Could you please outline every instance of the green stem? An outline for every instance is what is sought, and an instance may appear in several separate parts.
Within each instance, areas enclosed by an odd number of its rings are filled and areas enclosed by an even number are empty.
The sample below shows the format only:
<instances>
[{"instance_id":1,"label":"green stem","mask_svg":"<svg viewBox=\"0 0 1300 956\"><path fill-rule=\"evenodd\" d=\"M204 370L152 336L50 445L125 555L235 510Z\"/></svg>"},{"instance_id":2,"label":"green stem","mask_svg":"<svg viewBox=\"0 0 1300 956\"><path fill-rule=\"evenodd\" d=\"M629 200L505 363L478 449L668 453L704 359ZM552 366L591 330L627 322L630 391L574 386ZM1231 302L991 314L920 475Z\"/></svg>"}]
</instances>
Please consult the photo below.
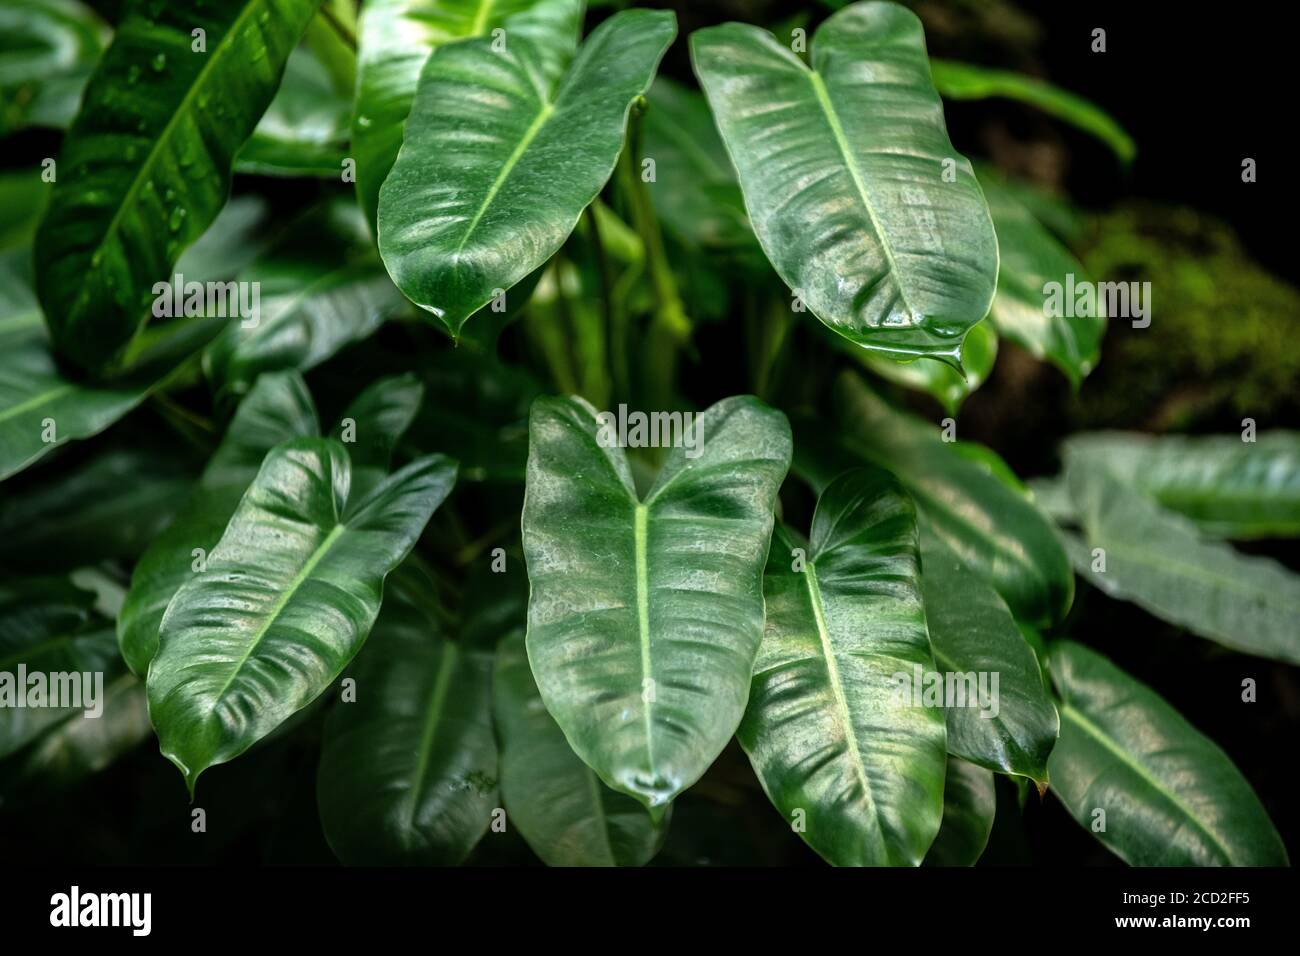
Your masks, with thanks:
<instances>
[{"instance_id":1,"label":"green stem","mask_svg":"<svg viewBox=\"0 0 1300 956\"><path fill-rule=\"evenodd\" d=\"M327 2L319 8L319 15L334 31L338 35L339 39L355 53L358 49L358 43L356 35L349 26L339 19L330 7L329 3Z\"/></svg>"},{"instance_id":2,"label":"green stem","mask_svg":"<svg viewBox=\"0 0 1300 956\"><path fill-rule=\"evenodd\" d=\"M614 397L620 399L628 397L630 386L630 372L627 337L628 329L625 313L615 295L615 282L612 268L602 235L595 203L586 209L595 253L605 306L606 340L611 387Z\"/></svg>"}]
</instances>

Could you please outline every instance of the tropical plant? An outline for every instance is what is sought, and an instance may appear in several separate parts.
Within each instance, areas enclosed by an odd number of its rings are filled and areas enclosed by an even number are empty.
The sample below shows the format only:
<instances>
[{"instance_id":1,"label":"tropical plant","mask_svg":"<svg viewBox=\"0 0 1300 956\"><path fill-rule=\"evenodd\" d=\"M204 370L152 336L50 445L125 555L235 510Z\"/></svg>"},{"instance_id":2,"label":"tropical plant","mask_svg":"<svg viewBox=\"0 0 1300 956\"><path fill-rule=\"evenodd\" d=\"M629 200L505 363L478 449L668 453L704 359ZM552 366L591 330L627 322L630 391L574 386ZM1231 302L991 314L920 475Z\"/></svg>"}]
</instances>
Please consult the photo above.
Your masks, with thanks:
<instances>
[{"instance_id":1,"label":"tropical plant","mask_svg":"<svg viewBox=\"0 0 1300 956\"><path fill-rule=\"evenodd\" d=\"M1225 541L1300 535L1300 437L1283 431L1195 438L1109 433L1069 437L1060 477L1024 484L989 446L955 440L959 407L991 375L1001 341L1054 365L1075 390L1098 364L1106 318L1044 309L1045 284L1083 279L1062 201L960 154L949 139L941 98L1015 97L1095 136L1128 163L1134 141L1099 107L1031 77L928 57L921 20L894 2L849 2L817 26L707 25L678 43L674 13L578 0L130 0L112 26L79 0L19 0L0 11L0 134L62 137L49 159L0 178L0 570L0 814L94 782L93 775L151 743L184 777L166 796L182 805L263 751L309 749L322 833L343 863L458 864L514 831L548 865L643 865L671 841L682 796L742 750L771 806L767 821L835 865L972 865L982 856L1000 803L1052 799L1128 864L1285 864L1288 854L1262 803L1215 737L1094 649L1072 614L1077 579L1240 655L1300 664L1300 576ZM33 676L102 673L103 717L31 702Z\"/></svg>"}]
</instances>

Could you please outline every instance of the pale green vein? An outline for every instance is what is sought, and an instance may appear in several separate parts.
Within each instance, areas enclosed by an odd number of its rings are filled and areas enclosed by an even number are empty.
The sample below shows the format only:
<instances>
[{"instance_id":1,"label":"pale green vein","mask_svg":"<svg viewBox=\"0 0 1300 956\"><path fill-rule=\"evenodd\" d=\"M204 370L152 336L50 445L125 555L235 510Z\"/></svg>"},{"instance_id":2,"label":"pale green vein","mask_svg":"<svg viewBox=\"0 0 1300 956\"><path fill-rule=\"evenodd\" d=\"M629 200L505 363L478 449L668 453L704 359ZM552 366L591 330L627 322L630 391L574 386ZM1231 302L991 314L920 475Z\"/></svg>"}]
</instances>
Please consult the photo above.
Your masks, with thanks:
<instances>
[{"instance_id":1,"label":"pale green vein","mask_svg":"<svg viewBox=\"0 0 1300 956\"><path fill-rule=\"evenodd\" d=\"M645 679L653 680L650 641L647 551L647 526L648 510L645 504L638 504L635 508L635 519L634 528L638 625L643 678L641 690L648 768L650 775L654 774L655 763L653 753L653 723L651 711L651 702L646 693ZM654 684L649 686L653 694Z\"/></svg>"},{"instance_id":2,"label":"pale green vein","mask_svg":"<svg viewBox=\"0 0 1300 956\"><path fill-rule=\"evenodd\" d=\"M421 737L418 761L409 796L408 809L408 821L413 827L419 800L419 795L426 777L432 749L434 736L445 702L458 652L454 644L446 641L442 661L434 685Z\"/></svg>"},{"instance_id":3,"label":"pale green vein","mask_svg":"<svg viewBox=\"0 0 1300 956\"><path fill-rule=\"evenodd\" d=\"M67 394L75 391L77 386L73 384L65 384L32 397L0 412L0 421L4 421Z\"/></svg>"}]
</instances>

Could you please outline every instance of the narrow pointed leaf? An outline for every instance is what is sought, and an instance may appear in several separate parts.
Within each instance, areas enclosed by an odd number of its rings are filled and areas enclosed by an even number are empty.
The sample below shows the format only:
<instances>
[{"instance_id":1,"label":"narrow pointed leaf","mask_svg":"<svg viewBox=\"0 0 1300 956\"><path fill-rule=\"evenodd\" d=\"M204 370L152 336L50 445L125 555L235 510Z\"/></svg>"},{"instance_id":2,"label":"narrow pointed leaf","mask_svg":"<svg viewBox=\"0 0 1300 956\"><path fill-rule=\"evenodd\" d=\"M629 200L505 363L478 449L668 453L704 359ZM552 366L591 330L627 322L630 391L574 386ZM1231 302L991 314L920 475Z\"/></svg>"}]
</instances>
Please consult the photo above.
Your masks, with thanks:
<instances>
[{"instance_id":1,"label":"narrow pointed leaf","mask_svg":"<svg viewBox=\"0 0 1300 956\"><path fill-rule=\"evenodd\" d=\"M926 855L924 864L928 866L957 867L974 866L982 855L992 830L996 811L996 797L993 773L957 757L949 757L945 781L943 821L938 834Z\"/></svg>"},{"instance_id":2,"label":"narrow pointed leaf","mask_svg":"<svg viewBox=\"0 0 1300 956\"><path fill-rule=\"evenodd\" d=\"M530 670L522 630L503 641L497 652L494 683L494 706L501 747L501 791L508 817L539 857L550 866L639 866L648 862L660 848L667 829L666 821L656 824L645 807L635 799L608 788L572 750L559 726L547 711Z\"/></svg>"},{"instance_id":3,"label":"narrow pointed leaf","mask_svg":"<svg viewBox=\"0 0 1300 956\"><path fill-rule=\"evenodd\" d=\"M1043 786L1048 783L1047 761L1059 731L1059 719L1044 683L1035 654L1024 640L1006 604L989 583L956 556L948 545L927 526L922 530L923 586L926 614L935 662L946 686L959 687L966 706L948 700L945 710L948 751L977 765L1001 772L1028 777Z\"/></svg>"},{"instance_id":4,"label":"narrow pointed leaf","mask_svg":"<svg viewBox=\"0 0 1300 956\"><path fill-rule=\"evenodd\" d=\"M490 651L451 639L453 628L431 603L427 591L412 591L403 577L403 568L392 579L392 589L367 645L348 674L355 682L356 701L336 703L326 723L317 788L322 824L330 846L343 862L353 865L455 865L461 863L488 829L499 801L497 790L497 747L491 722L492 660Z\"/></svg>"},{"instance_id":5,"label":"narrow pointed leaf","mask_svg":"<svg viewBox=\"0 0 1300 956\"><path fill-rule=\"evenodd\" d=\"M391 169L402 144L404 127L414 100L422 68L432 52L447 43L491 34L494 30L505 29L507 39L516 32L519 16L537 8L532 20L550 24L557 55L567 49L570 56L578 41L584 4L579 0L368 0L360 17L357 89L352 131L353 152L357 163L357 189L360 203L370 221L374 224L381 186Z\"/></svg>"},{"instance_id":6,"label":"narrow pointed leaf","mask_svg":"<svg viewBox=\"0 0 1300 956\"><path fill-rule=\"evenodd\" d=\"M580 399L543 398L534 402L530 422L530 448L522 530L531 590L528 619L528 653L542 697L575 751L610 787L636 797L657 813L700 777L732 736L742 716L763 624L762 574L770 538L776 494L788 468L791 440L785 416L750 397L729 398L705 411L695 425L696 457L686 458L687 448L674 446L650 491L638 498L627 457L608 427L602 436L595 410Z\"/></svg>"},{"instance_id":7,"label":"narrow pointed leaf","mask_svg":"<svg viewBox=\"0 0 1300 956\"><path fill-rule=\"evenodd\" d=\"M825 859L836 865L919 865L939 829L943 808L943 782L946 762L944 716L940 708L916 706L899 692L900 675L911 682L914 669L930 670L933 666L922 598L916 510L893 476L877 469L856 469L832 481L819 498L801 571L793 551L802 544L778 528L763 579L768 619L755 667L748 709L737 734L768 796L789 824L803 823L802 838Z\"/></svg>"},{"instance_id":8,"label":"narrow pointed leaf","mask_svg":"<svg viewBox=\"0 0 1300 956\"><path fill-rule=\"evenodd\" d=\"M49 209L36 237L37 287L58 353L91 372L109 365L131 342L147 318L154 284L169 279L178 255L208 227L226 202L233 156L249 136L275 93L286 60L321 0L237 0L217 4L194 0L172 0L148 8L132 5L87 86L86 98L64 141ZM202 31L204 52L198 52L195 31Z\"/></svg>"},{"instance_id":9,"label":"narrow pointed leaf","mask_svg":"<svg viewBox=\"0 0 1300 956\"><path fill-rule=\"evenodd\" d=\"M776 271L817 317L850 340L867 348L904 355L932 355L956 362L965 332L985 316L993 297L998 265L996 240L981 190L968 161L954 150L946 132L938 95L932 86L921 23L913 13L891 2L855 3L826 19L812 40L810 69L787 45L760 27L732 23L696 31L691 38L692 61L736 167L753 227Z\"/></svg>"},{"instance_id":10,"label":"narrow pointed leaf","mask_svg":"<svg viewBox=\"0 0 1300 956\"><path fill-rule=\"evenodd\" d=\"M181 586L168 607L160 627L158 651L148 671L149 710L164 753L181 770L191 791L204 768L231 760L314 699L337 677L363 644L379 610L384 578L407 554L454 482L455 464L439 455L421 459L394 474L360 501L350 495L350 466L344 447L331 439L301 438L280 445L269 454L206 563L206 570Z\"/></svg>"},{"instance_id":11,"label":"narrow pointed leaf","mask_svg":"<svg viewBox=\"0 0 1300 956\"><path fill-rule=\"evenodd\" d=\"M1056 642L1050 649L1050 672L1061 697L1062 735L1049 761L1054 791L1074 818L1119 857L1134 866L1288 865L1287 851L1249 783L1219 746L1196 730L1163 699L1097 653L1072 642ZM1105 830L1094 828L1098 809L1105 812Z\"/></svg>"},{"instance_id":12,"label":"narrow pointed leaf","mask_svg":"<svg viewBox=\"0 0 1300 956\"><path fill-rule=\"evenodd\" d=\"M165 609L178 589L195 575L196 559L206 561L268 452L277 445L294 438L317 435L319 431L314 405L301 376L294 372L264 375L240 404L221 442L181 512L152 543L134 567L130 588L116 624L121 652L133 673L144 676L158 646L158 633Z\"/></svg>"},{"instance_id":13,"label":"narrow pointed leaf","mask_svg":"<svg viewBox=\"0 0 1300 956\"><path fill-rule=\"evenodd\" d=\"M491 39L471 40L443 47L426 63L399 156L380 193L379 246L385 264L400 289L456 336L468 317L489 302L497 289L509 289L545 263L570 236L580 216L608 181L622 150L630 105L649 88L660 59L677 32L672 12L637 9L617 13L592 33L562 78L547 78L545 49L525 36L511 36L504 52L495 52Z\"/></svg>"},{"instance_id":14,"label":"narrow pointed leaf","mask_svg":"<svg viewBox=\"0 0 1300 956\"><path fill-rule=\"evenodd\" d=\"M1079 448L1067 452L1067 478L1087 546L1073 550L1079 574L1110 596L1133 601L1156 616L1243 653L1300 664L1300 635L1295 624L1300 618L1300 577L1272 559L1240 554L1225 543L1203 539L1189 519L1163 508L1113 477L1102 463L1084 459ZM1104 571L1098 559L1095 548L1104 551Z\"/></svg>"},{"instance_id":15,"label":"narrow pointed leaf","mask_svg":"<svg viewBox=\"0 0 1300 956\"><path fill-rule=\"evenodd\" d=\"M396 447L413 422L422 402L424 391L423 386L413 372L378 380L361 393L347 408L332 436L347 444L352 467L352 496L365 495L389 473Z\"/></svg>"}]
</instances>

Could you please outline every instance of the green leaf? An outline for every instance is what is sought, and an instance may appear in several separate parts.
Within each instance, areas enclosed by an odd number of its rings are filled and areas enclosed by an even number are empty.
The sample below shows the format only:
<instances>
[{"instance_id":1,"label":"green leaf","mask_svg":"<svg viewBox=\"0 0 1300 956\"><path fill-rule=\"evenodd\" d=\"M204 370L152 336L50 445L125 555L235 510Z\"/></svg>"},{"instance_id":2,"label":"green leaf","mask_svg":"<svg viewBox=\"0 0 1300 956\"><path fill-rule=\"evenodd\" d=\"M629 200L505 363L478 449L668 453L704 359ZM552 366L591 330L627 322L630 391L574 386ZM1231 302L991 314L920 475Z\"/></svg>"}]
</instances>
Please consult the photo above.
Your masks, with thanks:
<instances>
[{"instance_id":1,"label":"green leaf","mask_svg":"<svg viewBox=\"0 0 1300 956\"><path fill-rule=\"evenodd\" d=\"M440 456L429 456L401 469L363 498L350 495L350 464L343 446L331 439L299 438L278 446L269 454L207 560L205 571L183 584L172 599L160 627L158 651L148 671L149 710L164 754L181 770L191 791L204 768L231 760L322 693L359 650L379 610L384 578L407 554L454 482L455 464Z\"/></svg>"},{"instance_id":2,"label":"green leaf","mask_svg":"<svg viewBox=\"0 0 1300 956\"><path fill-rule=\"evenodd\" d=\"M0 256L14 248L26 247L29 254L35 231L44 212L51 186L41 180L41 170L35 166L22 169L0 171Z\"/></svg>"},{"instance_id":3,"label":"green leaf","mask_svg":"<svg viewBox=\"0 0 1300 956\"><path fill-rule=\"evenodd\" d=\"M456 336L468 317L490 301L497 289L508 289L545 263L570 236L580 216L608 181L622 150L629 111L634 101L648 89L660 59L676 33L675 17L668 11L630 10L613 15L591 34L566 72L559 76L545 48L525 36L510 36L505 52L495 52L492 39L469 40L440 48L426 63L407 126L405 142L379 197L379 247L386 266L401 290Z\"/></svg>"},{"instance_id":4,"label":"green leaf","mask_svg":"<svg viewBox=\"0 0 1300 956\"><path fill-rule=\"evenodd\" d=\"M728 398L703 412L685 438L694 448L672 447L653 486L639 498L629 462L608 421L583 400L542 397L534 403L530 420L530 448L522 530L531 590L528 619L528 653L542 697L576 753L612 788L634 796L659 816L674 797L696 781L732 737L743 713L763 623L762 572L768 549L777 491L788 469L791 441L785 416L750 397Z\"/></svg>"},{"instance_id":5,"label":"green leaf","mask_svg":"<svg viewBox=\"0 0 1300 956\"><path fill-rule=\"evenodd\" d=\"M935 662L940 675L965 697L966 706L956 706L950 699L945 710L949 752L980 766L1000 772L1028 777L1044 787L1048 782L1047 760L1059 732L1059 721L1033 651L1025 642L1006 604L988 582L968 567L930 527L924 525L921 537L925 610ZM982 700L976 690L990 692Z\"/></svg>"},{"instance_id":6,"label":"green leaf","mask_svg":"<svg viewBox=\"0 0 1300 956\"><path fill-rule=\"evenodd\" d=\"M837 335L843 347L868 369L886 380L902 386L927 393L939 401L949 415L956 415L966 398L984 383L991 373L996 360L998 340L992 324L983 320L971 328L962 344L963 373L938 360L924 357L905 362L880 354L863 350Z\"/></svg>"},{"instance_id":7,"label":"green leaf","mask_svg":"<svg viewBox=\"0 0 1300 956\"><path fill-rule=\"evenodd\" d=\"M997 292L989 317L1000 334L1022 346L1040 359L1046 358L1059 368L1076 388L1098 363L1106 320L1104 316L1054 317L1047 314L1045 286L1052 281L1065 288L1070 274L1078 281L1086 280L1085 268L1032 214L997 177L985 176L982 181L997 234L1001 259Z\"/></svg>"},{"instance_id":8,"label":"green leaf","mask_svg":"<svg viewBox=\"0 0 1300 956\"><path fill-rule=\"evenodd\" d=\"M1225 752L1195 729L1162 698L1094 652L1073 642L1056 642L1050 649L1050 669L1061 698L1061 737L1049 761L1054 791L1074 818L1119 857L1134 866L1288 865L1287 851L1258 798ZM1096 827L1098 809L1105 812L1105 830Z\"/></svg>"},{"instance_id":9,"label":"green leaf","mask_svg":"<svg viewBox=\"0 0 1300 956\"><path fill-rule=\"evenodd\" d=\"M237 155L235 167L238 172L260 175L340 177L343 171L342 162L347 152L351 101L338 93L326 68L307 46L299 46L289 57L279 89L251 137Z\"/></svg>"},{"instance_id":10,"label":"green leaf","mask_svg":"<svg viewBox=\"0 0 1300 956\"><path fill-rule=\"evenodd\" d=\"M1070 563L1051 525L1022 492L1008 485L999 474L1008 469L993 452L983 448L978 455L999 464L996 469L943 441L931 426L888 405L856 376L845 373L837 383L835 402L841 429L834 434L821 422L800 423L796 468L821 488L843 469L866 462L885 467L899 477L933 530L963 562L989 581L1018 618L1045 624L1061 620L1073 601L1074 579Z\"/></svg>"},{"instance_id":11,"label":"green leaf","mask_svg":"<svg viewBox=\"0 0 1300 956\"><path fill-rule=\"evenodd\" d=\"M592 770L572 751L561 729L547 711L530 671L522 629L502 642L497 651L494 685L495 715L501 743L501 791L508 817L539 857L549 866L641 866L655 856L666 834L667 822L657 825L639 801L606 787Z\"/></svg>"},{"instance_id":12,"label":"green leaf","mask_svg":"<svg viewBox=\"0 0 1300 956\"><path fill-rule=\"evenodd\" d=\"M944 788L944 805L942 825L924 860L926 866L959 867L974 866L983 853L993 827L996 810L996 797L993 773L956 757L949 757Z\"/></svg>"},{"instance_id":13,"label":"green leaf","mask_svg":"<svg viewBox=\"0 0 1300 956\"><path fill-rule=\"evenodd\" d=\"M363 495L380 483L390 470L394 451L414 420L423 399L424 388L413 372L378 380L361 393L346 409L332 436L347 444L352 467L352 496Z\"/></svg>"},{"instance_id":14,"label":"green leaf","mask_svg":"<svg viewBox=\"0 0 1300 956\"><path fill-rule=\"evenodd\" d=\"M870 349L906 356L932 355L958 365L964 334L987 314L994 292L998 266L996 239L981 190L968 161L953 149L944 126L939 98L931 84L921 23L913 13L894 3L855 3L825 20L811 43L811 69L785 44L760 27L733 23L696 31L691 38L692 61L737 170L754 230L778 273L818 318L854 343Z\"/></svg>"},{"instance_id":15,"label":"green leaf","mask_svg":"<svg viewBox=\"0 0 1300 956\"><path fill-rule=\"evenodd\" d=\"M1107 432L1073 436L1067 444L1080 458L1101 461L1117 479L1195 522L1200 533L1211 536L1245 539L1300 536L1300 432L1275 431L1259 433L1255 442L1246 442L1237 436L1169 436L1157 438L1133 433Z\"/></svg>"},{"instance_id":16,"label":"green leaf","mask_svg":"<svg viewBox=\"0 0 1300 956\"><path fill-rule=\"evenodd\" d=\"M204 370L221 394L241 394L262 372L289 369L309 371L349 344L366 338L403 307L403 300L377 259L360 213L349 203L331 202L309 212L278 246L239 275L242 282L255 284L259 311L252 319L232 321L204 354Z\"/></svg>"},{"instance_id":17,"label":"green leaf","mask_svg":"<svg viewBox=\"0 0 1300 956\"><path fill-rule=\"evenodd\" d=\"M157 536L135 566L130 587L117 623L120 650L133 673L144 676L157 649L159 627L167 606L179 588L195 575L195 561L211 554L245 492L258 473L264 458L276 445L293 438L317 435L319 431L314 404L300 375L294 372L263 375L239 406L223 438L183 509L163 532Z\"/></svg>"},{"instance_id":18,"label":"green leaf","mask_svg":"<svg viewBox=\"0 0 1300 956\"><path fill-rule=\"evenodd\" d=\"M360 19L357 92L352 130L353 152L357 162L357 190L360 203L371 223L375 223L381 185L392 168L402 144L404 128L415 97L422 69L433 50L454 41L490 35L496 29L506 29L507 44L521 16L536 7L532 20L550 24L550 34L569 38L567 44L569 55L577 45L583 11L583 0L367 0ZM526 25L519 35L531 35Z\"/></svg>"},{"instance_id":19,"label":"green leaf","mask_svg":"<svg viewBox=\"0 0 1300 956\"><path fill-rule=\"evenodd\" d=\"M913 681L913 672L934 669L922 598L916 510L892 474L866 468L849 471L830 483L818 500L808 545L777 528L764 577L766 627L754 668L749 704L737 734L770 800L810 847L834 865L919 865L939 829L942 814L945 755L944 715L939 708L915 705L900 693L900 680Z\"/></svg>"},{"instance_id":20,"label":"green leaf","mask_svg":"<svg viewBox=\"0 0 1300 956\"><path fill-rule=\"evenodd\" d=\"M0 136L6 136L26 126L66 127L76 113L85 83L109 36L108 28L88 6L74 0L8 0L0 10L0 35L4 38L0 50Z\"/></svg>"},{"instance_id":21,"label":"green leaf","mask_svg":"<svg viewBox=\"0 0 1300 956\"><path fill-rule=\"evenodd\" d=\"M492 659L490 651L453 637L446 617L431 603L430 586L409 573L406 565L391 577L392 588L366 647L348 673L355 682L356 701L336 703L327 720L317 786L321 820L329 845L343 862L353 865L451 865L460 864L487 831L497 805L497 747L491 721Z\"/></svg>"},{"instance_id":22,"label":"green leaf","mask_svg":"<svg viewBox=\"0 0 1300 956\"><path fill-rule=\"evenodd\" d=\"M1272 559L1242 555L1224 543L1204 540L1190 520L1164 509L1111 475L1104 464L1084 458L1079 448L1066 448L1068 486L1083 529L1087 546L1072 548L1078 574L1108 595L1136 603L1154 615L1240 652L1300 664L1300 635L1295 626L1300 616L1300 578ZM1104 551L1104 564L1099 563L1095 548Z\"/></svg>"},{"instance_id":23,"label":"green leaf","mask_svg":"<svg viewBox=\"0 0 1300 956\"><path fill-rule=\"evenodd\" d=\"M934 85L942 96L952 99L965 100L1004 97L1030 104L1100 139L1127 165L1136 157L1136 146L1133 140L1112 117L1089 100L1036 78L1013 72L942 59L932 59L930 64Z\"/></svg>"},{"instance_id":24,"label":"green leaf","mask_svg":"<svg viewBox=\"0 0 1300 956\"><path fill-rule=\"evenodd\" d=\"M167 3L129 9L89 83L82 108L63 142L58 179L36 239L37 288L58 353L91 372L113 364L147 321L154 283L167 280L181 251L201 235L226 203L232 160L274 96L285 61L321 0L247 0L218 4L194 0L173 0ZM196 51L195 29L204 31L204 52Z\"/></svg>"}]
</instances>

